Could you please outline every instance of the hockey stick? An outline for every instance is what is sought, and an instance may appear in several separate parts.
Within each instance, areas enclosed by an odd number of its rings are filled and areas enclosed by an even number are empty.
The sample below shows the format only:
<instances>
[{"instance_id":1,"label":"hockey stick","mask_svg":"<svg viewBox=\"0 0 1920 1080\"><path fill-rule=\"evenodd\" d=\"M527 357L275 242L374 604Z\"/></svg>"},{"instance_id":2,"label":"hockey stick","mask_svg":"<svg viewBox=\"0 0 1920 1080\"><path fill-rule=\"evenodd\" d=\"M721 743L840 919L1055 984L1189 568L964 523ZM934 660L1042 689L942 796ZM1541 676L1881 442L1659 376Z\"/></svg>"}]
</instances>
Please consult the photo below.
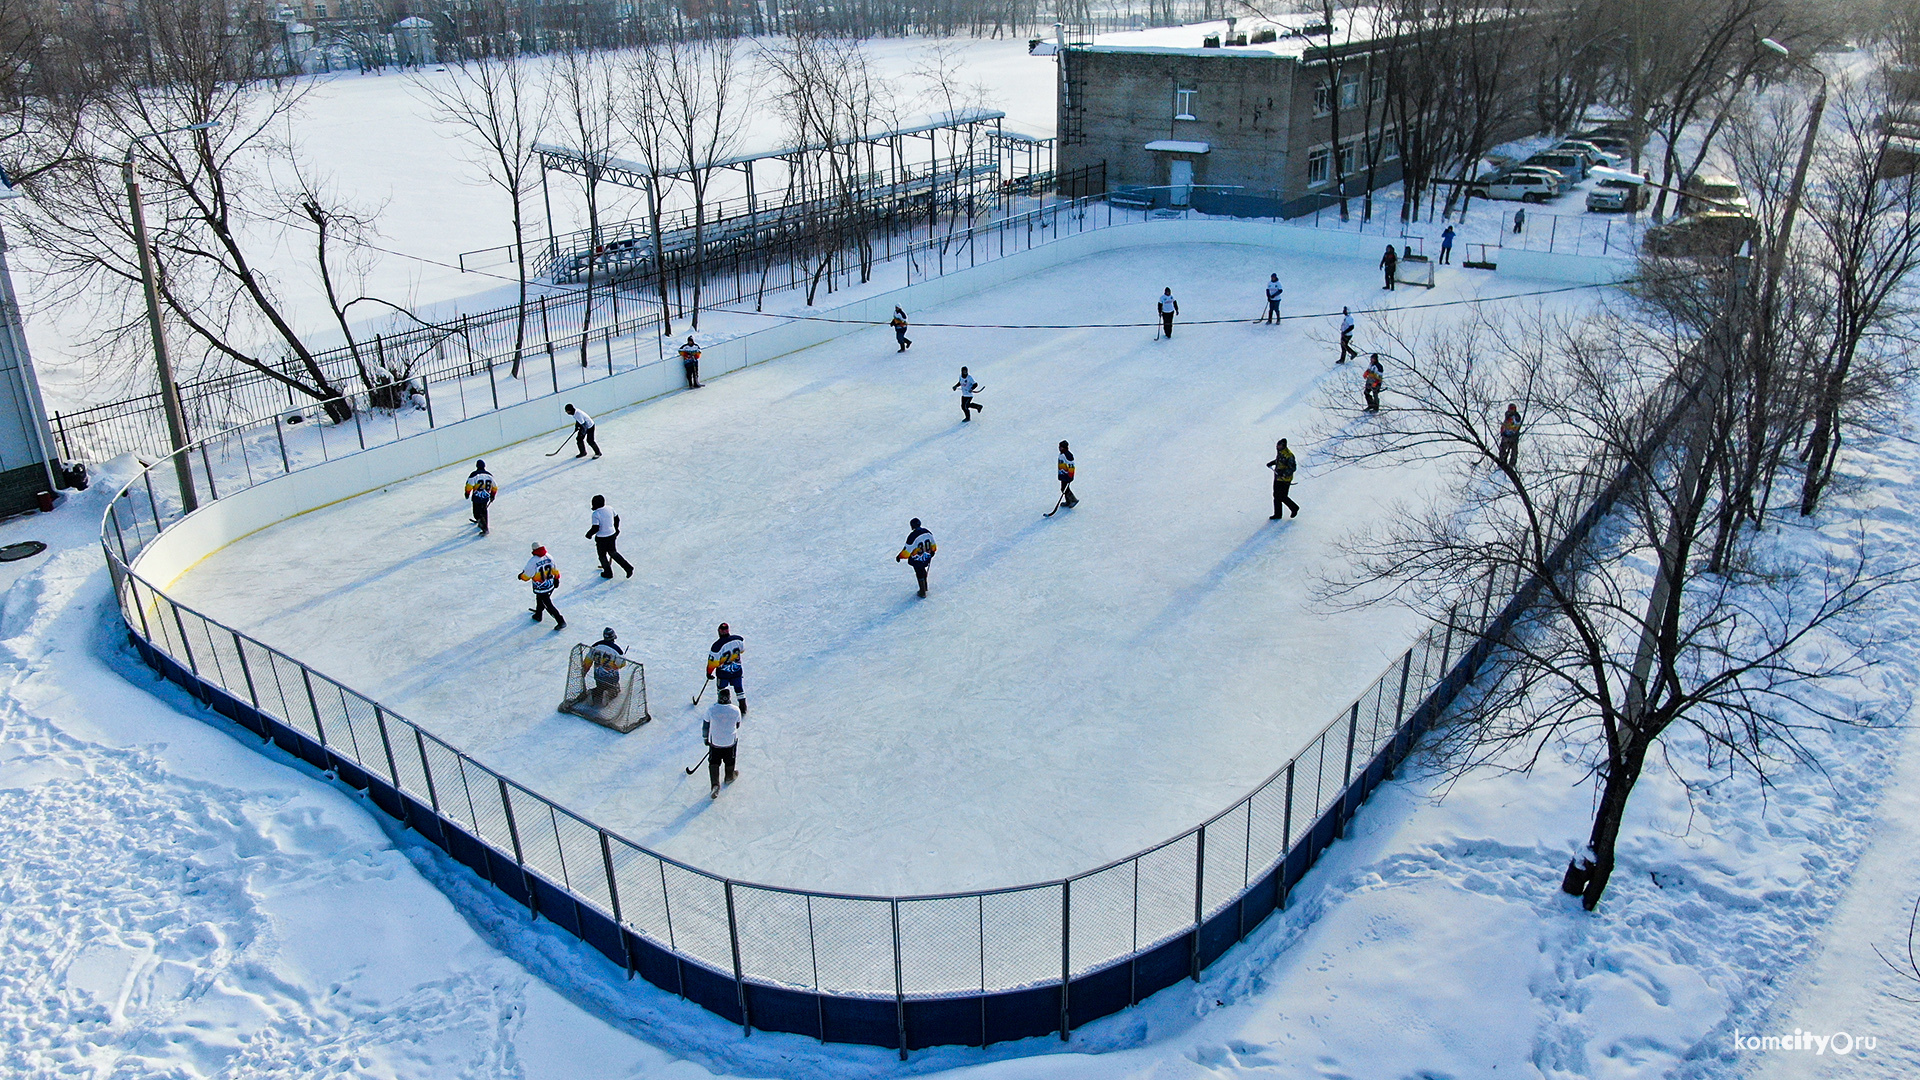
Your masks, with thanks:
<instances>
[{"instance_id":1,"label":"hockey stick","mask_svg":"<svg viewBox=\"0 0 1920 1080\"><path fill-rule=\"evenodd\" d=\"M1064 488L1061 494L1056 500L1056 503L1053 509L1042 515L1048 518L1054 515L1060 507L1065 497Z\"/></svg>"},{"instance_id":2,"label":"hockey stick","mask_svg":"<svg viewBox=\"0 0 1920 1080\"><path fill-rule=\"evenodd\" d=\"M686 775L691 775L702 765L706 763L711 751L710 746L705 754L704 752L701 759L691 766L687 767L685 771Z\"/></svg>"},{"instance_id":3,"label":"hockey stick","mask_svg":"<svg viewBox=\"0 0 1920 1080\"><path fill-rule=\"evenodd\" d=\"M712 674L708 674L701 687L692 700L690 705L697 705L699 700L704 693L705 686L713 680Z\"/></svg>"},{"instance_id":4,"label":"hockey stick","mask_svg":"<svg viewBox=\"0 0 1920 1080\"><path fill-rule=\"evenodd\" d=\"M570 434L560 447L544 456L551 457L556 456L566 448L567 442L573 440L574 435Z\"/></svg>"}]
</instances>

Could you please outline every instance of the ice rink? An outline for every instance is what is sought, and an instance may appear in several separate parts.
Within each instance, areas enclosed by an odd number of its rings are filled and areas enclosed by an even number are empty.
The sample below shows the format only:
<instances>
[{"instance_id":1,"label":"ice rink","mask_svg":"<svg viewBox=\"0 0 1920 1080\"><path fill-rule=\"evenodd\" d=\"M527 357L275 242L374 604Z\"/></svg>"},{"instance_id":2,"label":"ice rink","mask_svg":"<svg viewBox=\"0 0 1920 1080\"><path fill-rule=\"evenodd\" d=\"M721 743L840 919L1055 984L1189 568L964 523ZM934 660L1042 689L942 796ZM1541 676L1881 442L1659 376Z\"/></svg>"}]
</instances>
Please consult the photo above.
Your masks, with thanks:
<instances>
[{"instance_id":1,"label":"ice rink","mask_svg":"<svg viewBox=\"0 0 1920 1080\"><path fill-rule=\"evenodd\" d=\"M1359 424L1359 365L1334 366L1336 317L1255 326L1267 273L1280 272L1291 314L1519 293L1558 285L1442 267L1437 288L1383 292L1371 266L1247 247L1185 245L1125 249L1078 261L912 317L919 323L1013 324L1145 321L1163 284L1173 286L1187 320L1240 319L1225 325L1182 325L1165 341L1148 328L1038 329L916 327L912 352L897 354L890 331L873 328L599 420L603 460L545 457L557 437L487 455L502 488L489 538L476 535L460 492L468 465L441 470L271 526L205 559L169 590L178 598L362 690L491 766L631 840L712 871L761 883L868 894L935 893L1051 880L1125 855L1200 823L1273 772L1405 647L1419 629L1402 610L1325 611L1309 595L1346 533L1418 491L1432 476L1323 465L1302 436L1319 423L1328 384ZM605 626L646 666L654 721L625 736L557 712L569 649ZM713 801L701 768L700 710L690 708L717 622L743 634L750 715L742 731L739 781ZM566 633L529 621L529 590L516 577L534 540L548 544L561 568ZM620 513L633 579L601 580L585 532L594 493ZM1270 523L1269 460L1276 437L1297 439L1299 518ZM894 556L916 515L940 541L926 600ZM1072 441L1081 505L1053 516L1055 443ZM953 384L962 363L982 382L980 418L962 425ZM1591 303L1593 290L1547 297L1558 306Z\"/></svg>"}]
</instances>

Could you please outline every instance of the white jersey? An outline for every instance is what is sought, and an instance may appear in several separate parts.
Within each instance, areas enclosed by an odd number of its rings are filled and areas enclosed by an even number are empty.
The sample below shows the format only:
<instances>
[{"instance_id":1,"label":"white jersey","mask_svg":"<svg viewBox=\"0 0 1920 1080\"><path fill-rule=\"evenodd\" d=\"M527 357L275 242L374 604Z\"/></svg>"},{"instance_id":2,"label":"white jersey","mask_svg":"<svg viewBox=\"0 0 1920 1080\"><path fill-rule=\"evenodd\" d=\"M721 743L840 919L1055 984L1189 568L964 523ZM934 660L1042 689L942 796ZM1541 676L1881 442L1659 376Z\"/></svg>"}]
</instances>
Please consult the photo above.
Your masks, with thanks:
<instances>
[{"instance_id":1,"label":"white jersey","mask_svg":"<svg viewBox=\"0 0 1920 1080\"><path fill-rule=\"evenodd\" d=\"M583 430L592 430L595 426L593 418L582 410L576 408L573 414L573 418L576 428Z\"/></svg>"},{"instance_id":2,"label":"white jersey","mask_svg":"<svg viewBox=\"0 0 1920 1080\"><path fill-rule=\"evenodd\" d=\"M1345 315L1342 320L1340 331L1342 337L1350 336L1354 332L1355 326L1355 321L1351 315Z\"/></svg>"},{"instance_id":3,"label":"white jersey","mask_svg":"<svg viewBox=\"0 0 1920 1080\"><path fill-rule=\"evenodd\" d=\"M1163 294L1158 301L1158 310L1163 314L1171 314L1176 312L1177 308L1177 302L1170 294Z\"/></svg>"},{"instance_id":4,"label":"white jersey","mask_svg":"<svg viewBox=\"0 0 1920 1080\"><path fill-rule=\"evenodd\" d=\"M956 387L962 397L973 397L980 386L970 374L961 377Z\"/></svg>"},{"instance_id":5,"label":"white jersey","mask_svg":"<svg viewBox=\"0 0 1920 1080\"><path fill-rule=\"evenodd\" d=\"M615 515L611 509L604 506L592 511L592 521L595 536L602 538L615 536L616 532Z\"/></svg>"},{"instance_id":6,"label":"white jersey","mask_svg":"<svg viewBox=\"0 0 1920 1080\"><path fill-rule=\"evenodd\" d=\"M1282 285L1277 282L1269 282L1266 286L1266 296L1269 301L1276 300L1280 298L1283 291Z\"/></svg>"},{"instance_id":7,"label":"white jersey","mask_svg":"<svg viewBox=\"0 0 1920 1080\"><path fill-rule=\"evenodd\" d=\"M737 738L737 729L741 719L740 711L734 704L716 702L709 707L707 722L707 742L709 746L722 748L735 746Z\"/></svg>"}]
</instances>

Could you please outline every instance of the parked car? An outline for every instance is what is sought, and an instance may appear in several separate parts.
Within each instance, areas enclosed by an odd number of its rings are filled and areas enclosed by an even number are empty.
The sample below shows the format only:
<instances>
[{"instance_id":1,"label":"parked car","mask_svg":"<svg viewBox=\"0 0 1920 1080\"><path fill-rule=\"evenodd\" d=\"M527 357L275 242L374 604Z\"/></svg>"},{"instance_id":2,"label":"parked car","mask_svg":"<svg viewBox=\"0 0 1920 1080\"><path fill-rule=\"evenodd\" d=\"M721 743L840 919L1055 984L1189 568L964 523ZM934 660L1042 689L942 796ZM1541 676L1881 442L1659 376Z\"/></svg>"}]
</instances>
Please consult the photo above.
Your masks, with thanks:
<instances>
[{"instance_id":1,"label":"parked car","mask_svg":"<svg viewBox=\"0 0 1920 1080\"><path fill-rule=\"evenodd\" d=\"M1586 195L1586 210L1598 212L1632 212L1643 208L1646 202L1644 185L1616 179L1605 179L1600 181Z\"/></svg>"},{"instance_id":2,"label":"parked car","mask_svg":"<svg viewBox=\"0 0 1920 1080\"><path fill-rule=\"evenodd\" d=\"M1624 123L1608 123L1595 126L1573 137L1606 147L1597 140L1606 139L1617 141L1628 147L1635 134L1632 125Z\"/></svg>"},{"instance_id":3,"label":"parked car","mask_svg":"<svg viewBox=\"0 0 1920 1080\"><path fill-rule=\"evenodd\" d=\"M1498 175L1502 176L1522 174L1529 174L1542 176L1551 180L1555 186L1555 196L1565 194L1573 188L1574 184L1563 172L1546 166L1532 165L1515 165L1501 171Z\"/></svg>"},{"instance_id":4,"label":"parked car","mask_svg":"<svg viewBox=\"0 0 1920 1080\"><path fill-rule=\"evenodd\" d=\"M1583 155L1571 152L1548 151L1533 155L1525 160L1525 165L1537 165L1555 169L1566 175L1570 181L1576 183L1585 179L1588 169L1587 161Z\"/></svg>"},{"instance_id":5,"label":"parked car","mask_svg":"<svg viewBox=\"0 0 1920 1080\"><path fill-rule=\"evenodd\" d=\"M1715 210L1690 214L1648 230L1643 241L1644 248L1650 254L1666 256L1729 256L1738 252L1742 245L1755 238L1758 232L1758 221L1749 213Z\"/></svg>"},{"instance_id":6,"label":"parked car","mask_svg":"<svg viewBox=\"0 0 1920 1080\"><path fill-rule=\"evenodd\" d=\"M1684 215L1697 212L1744 213L1750 210L1750 204L1737 182L1729 178L1713 174L1698 173L1682 184L1682 194L1676 206L1677 213Z\"/></svg>"},{"instance_id":7,"label":"parked car","mask_svg":"<svg viewBox=\"0 0 1920 1080\"><path fill-rule=\"evenodd\" d=\"M1632 155L1633 145L1630 140L1631 136L1619 136L1588 132L1579 135L1578 139L1592 145L1622 161L1630 159Z\"/></svg>"},{"instance_id":8,"label":"parked car","mask_svg":"<svg viewBox=\"0 0 1920 1080\"><path fill-rule=\"evenodd\" d=\"M1585 157L1589 168L1601 165L1616 167L1622 163L1622 159L1602 149L1597 145L1588 141L1569 139L1561 142L1554 147L1554 152L1569 151L1581 154Z\"/></svg>"},{"instance_id":9,"label":"parked car","mask_svg":"<svg viewBox=\"0 0 1920 1080\"><path fill-rule=\"evenodd\" d=\"M1506 173L1477 181L1469 186L1469 193L1483 198L1497 200L1517 200L1525 202L1544 202L1560 194L1560 187L1554 178L1530 171Z\"/></svg>"}]
</instances>

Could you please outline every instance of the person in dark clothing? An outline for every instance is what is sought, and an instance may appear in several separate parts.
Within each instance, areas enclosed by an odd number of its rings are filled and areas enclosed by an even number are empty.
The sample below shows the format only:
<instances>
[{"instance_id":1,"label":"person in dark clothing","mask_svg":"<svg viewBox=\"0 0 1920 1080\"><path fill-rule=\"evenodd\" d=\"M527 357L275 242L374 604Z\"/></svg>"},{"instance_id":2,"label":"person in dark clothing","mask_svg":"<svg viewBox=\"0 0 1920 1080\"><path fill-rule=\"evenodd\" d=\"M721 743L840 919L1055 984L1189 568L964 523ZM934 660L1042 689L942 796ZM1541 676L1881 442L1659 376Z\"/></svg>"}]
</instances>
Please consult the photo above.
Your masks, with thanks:
<instances>
[{"instance_id":1,"label":"person in dark clothing","mask_svg":"<svg viewBox=\"0 0 1920 1080\"><path fill-rule=\"evenodd\" d=\"M1269 520L1281 519L1283 507L1291 509L1294 517L1298 515L1299 507L1289 496L1291 484L1295 475L1296 463L1295 455L1291 452L1285 439L1277 441L1275 458L1266 464L1274 472L1273 491L1273 513Z\"/></svg>"},{"instance_id":2,"label":"person in dark clothing","mask_svg":"<svg viewBox=\"0 0 1920 1080\"><path fill-rule=\"evenodd\" d=\"M497 484L482 460L477 460L465 483L465 495L469 498L473 519L483 537L489 533L489 511L491 503L498 493Z\"/></svg>"},{"instance_id":3,"label":"person in dark clothing","mask_svg":"<svg viewBox=\"0 0 1920 1080\"><path fill-rule=\"evenodd\" d=\"M1270 274L1270 279L1265 288L1267 310L1261 322L1269 324L1277 324L1280 320L1280 312L1279 307L1283 292L1283 286L1279 283L1277 273Z\"/></svg>"},{"instance_id":4,"label":"person in dark clothing","mask_svg":"<svg viewBox=\"0 0 1920 1080\"><path fill-rule=\"evenodd\" d=\"M747 710L742 662L744 646L742 636L732 633L727 622L718 625L718 637L710 648L708 663L708 678L718 680L718 688L723 692L731 689L737 697L740 714L744 717Z\"/></svg>"},{"instance_id":5,"label":"person in dark clothing","mask_svg":"<svg viewBox=\"0 0 1920 1080\"><path fill-rule=\"evenodd\" d=\"M1450 257L1456 234L1453 226L1449 225L1443 230L1438 263L1444 265L1450 264Z\"/></svg>"},{"instance_id":6,"label":"person in dark clothing","mask_svg":"<svg viewBox=\"0 0 1920 1080\"><path fill-rule=\"evenodd\" d=\"M920 519L914 517L910 522L910 532L901 550L896 557L896 561L907 561L914 571L918 585L918 595L923 598L927 596L928 584L928 568L931 560L937 552L937 545L930 531L922 526Z\"/></svg>"},{"instance_id":7,"label":"person in dark clothing","mask_svg":"<svg viewBox=\"0 0 1920 1080\"><path fill-rule=\"evenodd\" d=\"M909 323L903 309L896 305L890 324L895 334L899 352L905 352L914 344L906 335Z\"/></svg>"},{"instance_id":8,"label":"person in dark clothing","mask_svg":"<svg viewBox=\"0 0 1920 1080\"><path fill-rule=\"evenodd\" d=\"M575 428L575 439L578 452L576 457L586 457L589 446L597 459L602 455L595 436L595 422L589 414L569 403L564 406L564 411L573 421Z\"/></svg>"},{"instance_id":9,"label":"person in dark clothing","mask_svg":"<svg viewBox=\"0 0 1920 1080\"><path fill-rule=\"evenodd\" d=\"M1365 411L1379 412L1379 396L1384 382L1384 369L1378 354L1370 354L1370 362L1363 375L1363 396L1365 403Z\"/></svg>"},{"instance_id":10,"label":"person in dark clothing","mask_svg":"<svg viewBox=\"0 0 1920 1080\"><path fill-rule=\"evenodd\" d=\"M1079 501L1072 491L1071 486L1076 474L1076 463L1067 441L1063 440L1059 442L1056 469L1056 474L1060 487L1060 497L1057 505L1063 505L1070 509L1076 506Z\"/></svg>"},{"instance_id":11,"label":"person in dark clothing","mask_svg":"<svg viewBox=\"0 0 1920 1080\"><path fill-rule=\"evenodd\" d=\"M1382 288L1392 291L1395 287L1395 280L1399 255L1397 250L1390 242L1386 247L1379 264L1383 270L1385 282Z\"/></svg>"},{"instance_id":12,"label":"person in dark clothing","mask_svg":"<svg viewBox=\"0 0 1920 1080\"><path fill-rule=\"evenodd\" d=\"M619 553L616 547L620 524L619 516L608 509L604 496L595 494L591 500L591 525L584 536L594 540L603 578L613 578L612 563L618 563L625 571L630 579L634 573L632 564Z\"/></svg>"},{"instance_id":13,"label":"person in dark clothing","mask_svg":"<svg viewBox=\"0 0 1920 1080\"><path fill-rule=\"evenodd\" d=\"M1510 403L1507 407L1499 429L1498 452L1498 459L1501 464L1510 468L1516 465L1518 444L1520 439L1522 422L1520 413L1515 403Z\"/></svg>"},{"instance_id":14,"label":"person in dark clothing","mask_svg":"<svg viewBox=\"0 0 1920 1080\"><path fill-rule=\"evenodd\" d=\"M688 388L699 388L703 385L699 382L699 363L702 353L694 338L690 334L683 345L679 347L678 354L683 364L683 369L687 382Z\"/></svg>"},{"instance_id":15,"label":"person in dark clothing","mask_svg":"<svg viewBox=\"0 0 1920 1080\"><path fill-rule=\"evenodd\" d=\"M1518 234L1523 233L1526 215L1526 211L1524 207L1520 207L1515 210L1513 217L1513 233Z\"/></svg>"},{"instance_id":16,"label":"person in dark clothing","mask_svg":"<svg viewBox=\"0 0 1920 1080\"><path fill-rule=\"evenodd\" d=\"M1156 305L1162 324L1162 331L1167 338L1171 338L1175 315L1179 312L1178 303L1172 295L1170 287L1166 287Z\"/></svg>"}]
</instances>

